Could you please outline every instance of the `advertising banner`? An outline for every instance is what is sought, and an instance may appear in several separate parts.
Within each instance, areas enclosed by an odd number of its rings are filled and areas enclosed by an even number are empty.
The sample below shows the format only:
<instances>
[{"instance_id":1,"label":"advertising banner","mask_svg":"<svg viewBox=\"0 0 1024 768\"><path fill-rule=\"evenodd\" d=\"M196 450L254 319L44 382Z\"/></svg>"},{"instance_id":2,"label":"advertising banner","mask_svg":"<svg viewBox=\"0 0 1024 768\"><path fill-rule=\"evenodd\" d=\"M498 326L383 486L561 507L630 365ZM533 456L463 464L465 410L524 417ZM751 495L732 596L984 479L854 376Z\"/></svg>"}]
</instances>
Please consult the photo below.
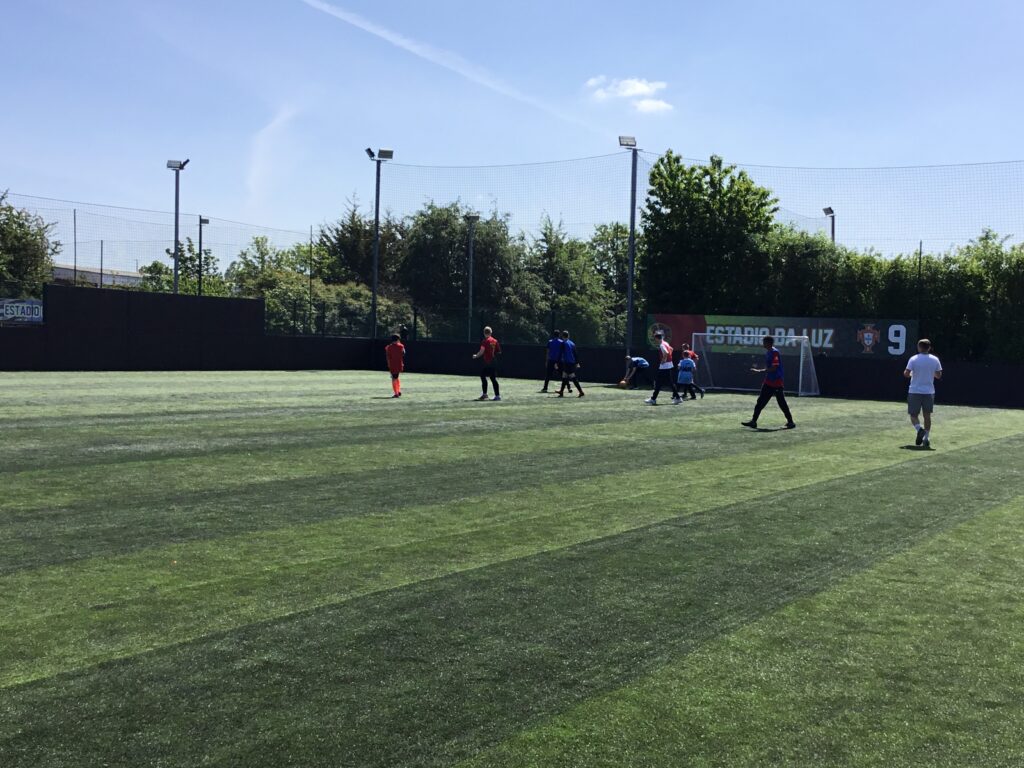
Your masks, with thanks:
<instances>
[{"instance_id":1,"label":"advertising banner","mask_svg":"<svg viewBox=\"0 0 1024 768\"><path fill-rule=\"evenodd\" d=\"M35 324L43 322L43 302L35 299L0 299L0 323L9 325L20 324Z\"/></svg>"},{"instance_id":2,"label":"advertising banner","mask_svg":"<svg viewBox=\"0 0 1024 768\"><path fill-rule=\"evenodd\" d=\"M884 358L906 356L916 350L918 328L916 320L829 318L661 314L648 315L648 338L653 341L653 333L660 329L673 346L677 347L684 341L691 342L693 333L709 333L708 344L731 347L760 347L762 336L808 336L813 354L839 357Z\"/></svg>"}]
</instances>

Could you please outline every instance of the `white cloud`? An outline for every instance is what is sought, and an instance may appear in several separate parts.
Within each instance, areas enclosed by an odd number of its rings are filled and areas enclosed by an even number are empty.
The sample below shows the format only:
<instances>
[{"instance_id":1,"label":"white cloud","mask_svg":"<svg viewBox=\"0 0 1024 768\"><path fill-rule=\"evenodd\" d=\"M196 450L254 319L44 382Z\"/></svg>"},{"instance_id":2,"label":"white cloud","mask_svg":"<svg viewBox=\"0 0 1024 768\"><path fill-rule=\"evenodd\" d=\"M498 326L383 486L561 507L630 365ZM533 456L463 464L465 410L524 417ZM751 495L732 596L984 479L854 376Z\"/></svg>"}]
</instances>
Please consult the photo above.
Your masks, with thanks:
<instances>
[{"instance_id":1,"label":"white cloud","mask_svg":"<svg viewBox=\"0 0 1024 768\"><path fill-rule=\"evenodd\" d=\"M632 103L634 107L638 112L645 113L653 113L664 112L672 110L673 106L664 100L647 98L634 101Z\"/></svg>"},{"instance_id":2,"label":"white cloud","mask_svg":"<svg viewBox=\"0 0 1024 768\"><path fill-rule=\"evenodd\" d=\"M653 97L669 86L663 81L653 81L642 78L618 78L610 79L603 75L599 75L589 78L584 85L595 101L604 102L615 100L628 100L636 111L650 114L671 111L674 107L665 100Z\"/></svg>"},{"instance_id":3,"label":"white cloud","mask_svg":"<svg viewBox=\"0 0 1024 768\"><path fill-rule=\"evenodd\" d=\"M250 211L254 211L265 202L272 187L275 164L281 143L287 141L288 125L298 113L297 107L287 104L279 107L272 120L253 135L250 143L249 164L247 176L247 204Z\"/></svg>"},{"instance_id":4,"label":"white cloud","mask_svg":"<svg viewBox=\"0 0 1024 768\"><path fill-rule=\"evenodd\" d=\"M594 98L601 101L609 99L623 98L650 97L667 87L667 83L663 81L650 81L640 78L607 79L604 75L591 78L586 82L586 87L591 90Z\"/></svg>"}]
</instances>

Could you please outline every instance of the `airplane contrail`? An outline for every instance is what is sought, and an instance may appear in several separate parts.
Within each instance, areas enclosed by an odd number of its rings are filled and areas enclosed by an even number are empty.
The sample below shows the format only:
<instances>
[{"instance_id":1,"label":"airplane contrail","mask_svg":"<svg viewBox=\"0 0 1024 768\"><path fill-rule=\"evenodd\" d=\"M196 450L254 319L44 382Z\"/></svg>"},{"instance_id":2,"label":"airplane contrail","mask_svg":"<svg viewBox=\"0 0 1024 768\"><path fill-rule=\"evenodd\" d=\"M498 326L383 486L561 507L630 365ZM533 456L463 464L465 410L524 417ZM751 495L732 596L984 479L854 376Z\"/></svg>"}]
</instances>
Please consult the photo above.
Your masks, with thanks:
<instances>
[{"instance_id":1,"label":"airplane contrail","mask_svg":"<svg viewBox=\"0 0 1024 768\"><path fill-rule=\"evenodd\" d=\"M528 105L559 119L589 128L589 124L575 117L568 115L509 85L490 73L459 55L410 38L381 26L356 14L320 0L301 0L308 6L338 19L384 40L395 46L431 63L449 70L472 82L499 94Z\"/></svg>"}]
</instances>

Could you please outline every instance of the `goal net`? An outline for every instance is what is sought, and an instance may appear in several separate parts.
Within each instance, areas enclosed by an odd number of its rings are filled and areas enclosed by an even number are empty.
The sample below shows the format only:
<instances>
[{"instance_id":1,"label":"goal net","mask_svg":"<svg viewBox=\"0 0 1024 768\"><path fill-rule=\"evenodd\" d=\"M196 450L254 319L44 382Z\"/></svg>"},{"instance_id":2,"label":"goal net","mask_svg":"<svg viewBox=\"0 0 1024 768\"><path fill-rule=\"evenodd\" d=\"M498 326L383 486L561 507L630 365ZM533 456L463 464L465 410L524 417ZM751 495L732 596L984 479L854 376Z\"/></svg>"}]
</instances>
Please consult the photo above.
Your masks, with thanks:
<instances>
[{"instance_id":1,"label":"goal net","mask_svg":"<svg viewBox=\"0 0 1024 768\"><path fill-rule=\"evenodd\" d=\"M752 367L763 368L765 355L761 335L750 336L716 333L693 333L692 349L699 355L696 372L696 381L702 388L744 391L760 391L764 375L751 372ZM782 356L786 392L795 392L800 396L818 396L820 392L810 342L808 336L780 336L775 338L775 346Z\"/></svg>"}]
</instances>

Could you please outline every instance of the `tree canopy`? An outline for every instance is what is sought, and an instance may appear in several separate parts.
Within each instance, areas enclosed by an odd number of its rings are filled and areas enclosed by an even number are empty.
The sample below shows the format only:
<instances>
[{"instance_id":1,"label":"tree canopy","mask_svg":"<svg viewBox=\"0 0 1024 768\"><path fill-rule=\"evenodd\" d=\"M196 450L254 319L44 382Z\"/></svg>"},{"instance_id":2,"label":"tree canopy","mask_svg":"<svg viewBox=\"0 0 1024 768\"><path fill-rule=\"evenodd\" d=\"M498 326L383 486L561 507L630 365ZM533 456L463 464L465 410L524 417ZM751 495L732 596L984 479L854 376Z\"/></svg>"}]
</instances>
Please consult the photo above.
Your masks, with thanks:
<instances>
[{"instance_id":1,"label":"tree canopy","mask_svg":"<svg viewBox=\"0 0 1024 768\"><path fill-rule=\"evenodd\" d=\"M37 295L43 283L51 278L53 270L53 258L60 252L61 244L51 238L53 225L46 222L39 216L11 205L7 200L7 193L3 191L0 195L0 286L6 294L13 296Z\"/></svg>"}]
</instances>

